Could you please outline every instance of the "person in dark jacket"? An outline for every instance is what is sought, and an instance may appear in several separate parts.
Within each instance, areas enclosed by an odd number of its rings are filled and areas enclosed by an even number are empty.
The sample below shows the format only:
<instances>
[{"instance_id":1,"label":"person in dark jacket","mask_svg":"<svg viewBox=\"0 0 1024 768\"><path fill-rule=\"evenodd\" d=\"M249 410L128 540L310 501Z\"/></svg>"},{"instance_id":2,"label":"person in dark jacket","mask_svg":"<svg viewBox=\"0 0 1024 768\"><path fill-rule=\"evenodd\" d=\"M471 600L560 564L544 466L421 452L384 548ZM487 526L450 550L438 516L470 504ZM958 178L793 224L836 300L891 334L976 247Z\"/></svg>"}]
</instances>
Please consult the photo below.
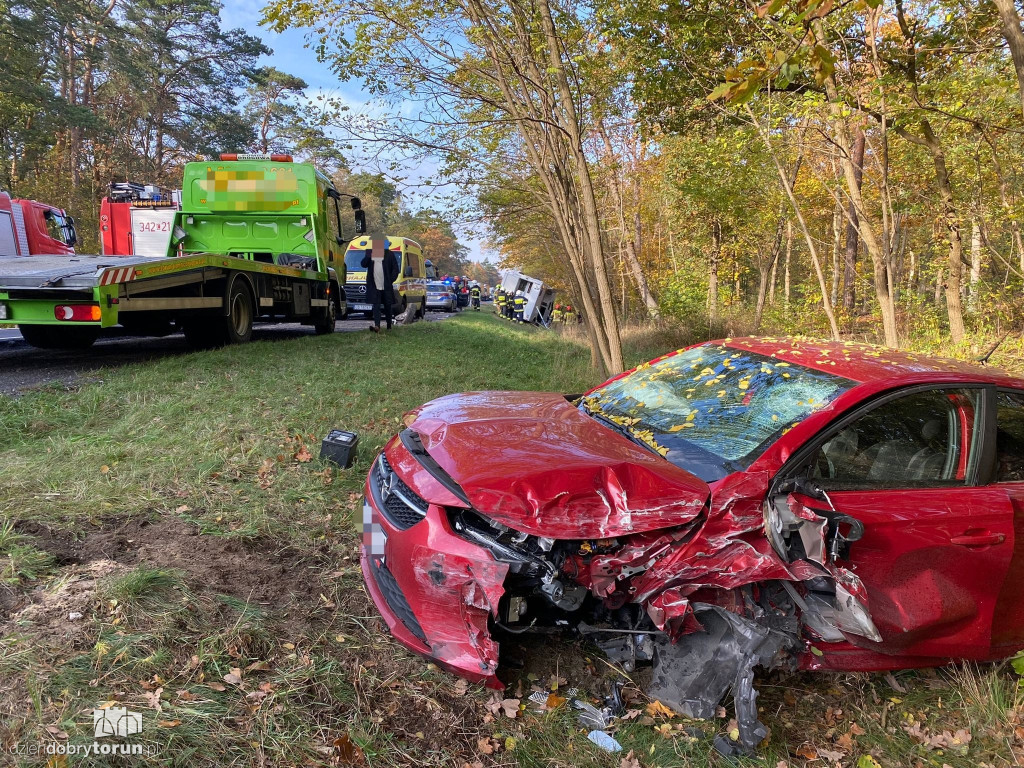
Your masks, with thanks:
<instances>
[{"instance_id":1,"label":"person in dark jacket","mask_svg":"<svg viewBox=\"0 0 1024 768\"><path fill-rule=\"evenodd\" d=\"M367 300L373 307L373 324L369 329L379 333L382 305L384 310L387 329L391 329L393 322L393 307L395 303L393 285L398 278L399 267L396 258L385 247L384 238L374 238L360 263L366 271Z\"/></svg>"}]
</instances>

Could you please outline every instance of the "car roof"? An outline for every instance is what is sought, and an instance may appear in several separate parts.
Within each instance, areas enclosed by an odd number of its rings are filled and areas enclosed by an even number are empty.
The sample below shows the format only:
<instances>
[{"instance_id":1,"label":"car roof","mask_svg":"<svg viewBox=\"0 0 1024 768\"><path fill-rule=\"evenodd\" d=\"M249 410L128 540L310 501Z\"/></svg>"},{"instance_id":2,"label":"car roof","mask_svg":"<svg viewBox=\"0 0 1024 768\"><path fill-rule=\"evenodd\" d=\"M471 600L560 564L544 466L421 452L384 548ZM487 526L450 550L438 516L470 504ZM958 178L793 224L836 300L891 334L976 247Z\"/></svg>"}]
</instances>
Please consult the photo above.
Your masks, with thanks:
<instances>
[{"instance_id":1,"label":"car roof","mask_svg":"<svg viewBox=\"0 0 1024 768\"><path fill-rule=\"evenodd\" d=\"M911 374L915 380L944 380L953 375L957 380L969 379L1020 388L1024 386L1024 378L1014 376L1001 370L980 364L897 350L886 347L850 341L840 342L821 341L802 337L744 337L719 340L714 343L745 350L837 375L861 383L898 380Z\"/></svg>"}]
</instances>

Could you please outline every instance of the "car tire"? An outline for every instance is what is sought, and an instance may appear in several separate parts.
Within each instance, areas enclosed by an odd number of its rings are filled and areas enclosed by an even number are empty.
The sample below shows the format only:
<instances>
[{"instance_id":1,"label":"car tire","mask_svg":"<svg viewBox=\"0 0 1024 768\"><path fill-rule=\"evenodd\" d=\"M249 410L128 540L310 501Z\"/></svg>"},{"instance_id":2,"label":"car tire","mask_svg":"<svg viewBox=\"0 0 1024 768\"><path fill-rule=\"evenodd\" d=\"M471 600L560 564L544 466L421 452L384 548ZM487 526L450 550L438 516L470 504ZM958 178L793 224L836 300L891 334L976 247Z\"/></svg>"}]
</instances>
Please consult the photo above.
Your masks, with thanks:
<instances>
[{"instance_id":1,"label":"car tire","mask_svg":"<svg viewBox=\"0 0 1024 768\"><path fill-rule=\"evenodd\" d=\"M18 325L18 329L26 342L32 346L40 349L63 350L79 350L88 348L95 342L99 334L99 328L82 326Z\"/></svg>"}]
</instances>

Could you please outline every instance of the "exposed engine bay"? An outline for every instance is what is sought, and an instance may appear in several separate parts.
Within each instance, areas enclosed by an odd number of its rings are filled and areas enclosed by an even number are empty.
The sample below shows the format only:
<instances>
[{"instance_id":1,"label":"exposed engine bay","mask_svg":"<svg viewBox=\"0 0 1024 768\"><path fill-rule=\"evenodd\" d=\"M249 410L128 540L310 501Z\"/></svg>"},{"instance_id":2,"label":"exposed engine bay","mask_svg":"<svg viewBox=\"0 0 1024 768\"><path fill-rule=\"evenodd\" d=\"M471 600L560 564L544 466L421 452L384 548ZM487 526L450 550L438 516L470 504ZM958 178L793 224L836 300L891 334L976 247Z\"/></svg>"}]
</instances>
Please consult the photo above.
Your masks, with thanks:
<instances>
[{"instance_id":1,"label":"exposed engine bay","mask_svg":"<svg viewBox=\"0 0 1024 768\"><path fill-rule=\"evenodd\" d=\"M559 540L521 533L471 510L449 509L450 524L459 535L484 547L508 567L503 594L489 624L494 636L565 632L580 635L630 673L640 664L653 664L653 679L647 693L688 717L708 719L731 690L735 703L739 740L719 739L715 747L727 754L752 751L767 733L757 716L754 669L794 669L807 644L845 642L852 633L872 641L881 640L867 612L863 586L852 573L834 565L845 558L862 531L858 521L828 509L828 495L807 481L781 485L764 503L763 527L777 557L787 565L776 578L724 587L712 583L687 583L679 564L686 549L692 556L704 549L696 540L708 521L708 509L683 528L605 539ZM683 576L652 583L651 575L672 561ZM800 499L824 502L824 510L807 507Z\"/></svg>"}]
</instances>

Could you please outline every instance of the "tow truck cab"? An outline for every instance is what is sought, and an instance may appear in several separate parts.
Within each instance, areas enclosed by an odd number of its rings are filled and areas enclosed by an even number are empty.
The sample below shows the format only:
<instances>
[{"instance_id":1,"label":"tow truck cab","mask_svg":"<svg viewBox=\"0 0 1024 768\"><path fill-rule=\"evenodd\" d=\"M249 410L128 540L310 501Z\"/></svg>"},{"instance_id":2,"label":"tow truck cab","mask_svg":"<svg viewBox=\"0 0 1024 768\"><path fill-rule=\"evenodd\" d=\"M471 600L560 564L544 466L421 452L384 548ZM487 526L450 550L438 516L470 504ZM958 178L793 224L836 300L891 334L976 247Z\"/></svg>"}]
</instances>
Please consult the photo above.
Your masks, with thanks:
<instances>
[{"instance_id":1,"label":"tow truck cab","mask_svg":"<svg viewBox=\"0 0 1024 768\"><path fill-rule=\"evenodd\" d=\"M0 191L0 256L25 256L41 254L66 255L75 254L74 247L77 241L77 234L73 218L61 209L32 200L12 198L7 192Z\"/></svg>"},{"instance_id":2,"label":"tow truck cab","mask_svg":"<svg viewBox=\"0 0 1024 768\"><path fill-rule=\"evenodd\" d=\"M399 263L398 277L393 287L396 303L392 308L395 316L411 308L417 317L423 317L426 310L426 292L429 270L433 270L433 265L424 258L422 247L415 241L408 238L385 235L385 248L388 254L397 259ZM366 253L372 248L373 240L365 236L351 241L345 254L345 263L347 270L345 289L350 311L368 313L372 311L372 306L368 303L366 284L368 271L360 264Z\"/></svg>"}]
</instances>

